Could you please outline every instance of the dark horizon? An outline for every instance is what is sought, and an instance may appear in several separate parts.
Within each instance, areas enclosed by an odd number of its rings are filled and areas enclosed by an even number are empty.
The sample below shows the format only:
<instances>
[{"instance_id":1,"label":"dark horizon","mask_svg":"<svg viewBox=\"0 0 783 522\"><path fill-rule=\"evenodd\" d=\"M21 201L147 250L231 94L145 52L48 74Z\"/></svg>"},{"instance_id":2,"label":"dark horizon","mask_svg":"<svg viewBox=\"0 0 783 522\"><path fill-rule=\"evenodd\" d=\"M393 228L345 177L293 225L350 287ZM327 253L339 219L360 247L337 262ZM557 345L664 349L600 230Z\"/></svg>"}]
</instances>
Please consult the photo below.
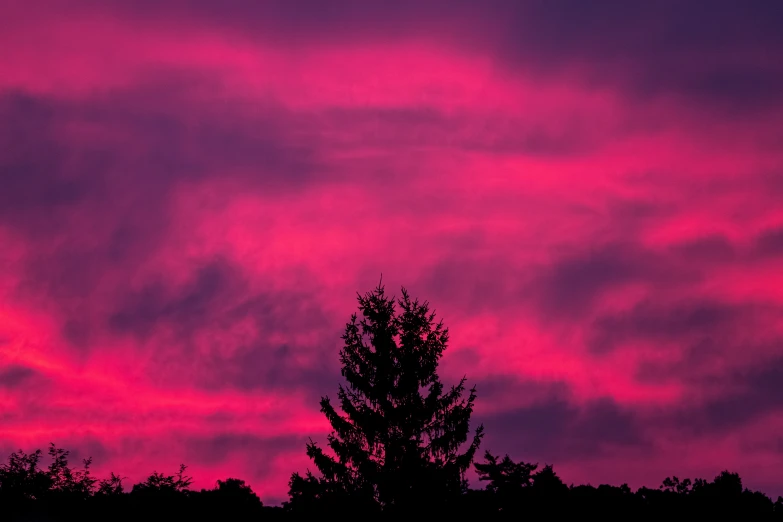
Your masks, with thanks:
<instances>
[{"instance_id":1,"label":"dark horizon","mask_svg":"<svg viewBox=\"0 0 783 522\"><path fill-rule=\"evenodd\" d=\"M186 463L197 490L233 475L244 480L268 505L285 501L289 475L310 465L304 451L308 439L325 440L329 427L317 408L320 395L333 395L340 380L339 336L359 293L382 281L429 301L451 330L451 341L438 370L446 383L466 376L479 392L472 420L487 427L482 448L520 461L552 464L564 482L656 487L667 476L712 478L725 469L739 473L745 486L776 498L783 493L783 210L783 9L776 1L619 2L465 0L290 2L103 0L74 3L44 0L0 5L0 447L0 456L56 444L71 451L73 463L92 455L97 476L120 472L133 484Z\"/></svg>"}]
</instances>

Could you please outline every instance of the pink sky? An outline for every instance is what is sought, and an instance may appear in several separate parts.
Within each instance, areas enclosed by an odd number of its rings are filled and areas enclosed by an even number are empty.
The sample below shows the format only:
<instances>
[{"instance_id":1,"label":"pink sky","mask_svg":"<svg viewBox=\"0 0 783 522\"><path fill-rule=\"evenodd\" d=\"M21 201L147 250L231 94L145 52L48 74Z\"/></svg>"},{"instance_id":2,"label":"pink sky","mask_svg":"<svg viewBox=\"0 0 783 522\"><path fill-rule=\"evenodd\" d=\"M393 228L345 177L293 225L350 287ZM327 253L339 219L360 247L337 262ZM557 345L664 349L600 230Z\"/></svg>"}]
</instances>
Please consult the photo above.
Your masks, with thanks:
<instances>
[{"instance_id":1,"label":"pink sky","mask_svg":"<svg viewBox=\"0 0 783 522\"><path fill-rule=\"evenodd\" d=\"M565 481L657 486L666 475L713 477L725 467L740 473L747 486L783 495L783 209L783 20L775 2L661 2L647 7L623 2L399 2L393 10L376 2L207 2L139 2L18 2L0 6L0 450L33 449L55 442L79 458L92 454L98 474L114 471L135 481L186 462L198 488L232 475L246 480L267 504L284 501L290 472L306 470L305 440L324 440L329 427L318 410L318 397L337 392L341 330L356 307L355 296L384 280L388 290L429 300L452 334L440 373L450 383L465 374L479 388L475 417L488 431L482 448L528 461L552 464Z\"/></svg>"}]
</instances>

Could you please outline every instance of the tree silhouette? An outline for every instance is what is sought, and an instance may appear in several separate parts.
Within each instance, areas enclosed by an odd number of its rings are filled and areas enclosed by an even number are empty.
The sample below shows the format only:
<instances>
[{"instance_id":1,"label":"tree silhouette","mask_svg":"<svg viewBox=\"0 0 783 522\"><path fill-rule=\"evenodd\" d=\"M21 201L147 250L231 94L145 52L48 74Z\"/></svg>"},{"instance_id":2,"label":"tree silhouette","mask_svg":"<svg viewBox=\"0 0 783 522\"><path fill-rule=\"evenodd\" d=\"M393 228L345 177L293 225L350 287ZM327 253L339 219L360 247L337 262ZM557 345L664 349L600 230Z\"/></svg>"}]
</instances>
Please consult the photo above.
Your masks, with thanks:
<instances>
[{"instance_id":1,"label":"tree silhouette","mask_svg":"<svg viewBox=\"0 0 783 522\"><path fill-rule=\"evenodd\" d=\"M488 505L484 506L484 511L490 511L494 513L501 512L507 515L522 513L517 509L527 504L528 497L527 490L532 486L534 473L538 466L534 464L522 462L516 463L506 454L501 460L486 450L483 463L475 463L474 465L480 481L488 482L485 492L490 496L484 499Z\"/></svg>"},{"instance_id":2,"label":"tree silhouette","mask_svg":"<svg viewBox=\"0 0 783 522\"><path fill-rule=\"evenodd\" d=\"M560 478L554 471L552 465L546 465L536 473L532 478L532 488L541 494L552 495L558 495L567 490L567 487Z\"/></svg>"},{"instance_id":3,"label":"tree silhouette","mask_svg":"<svg viewBox=\"0 0 783 522\"><path fill-rule=\"evenodd\" d=\"M98 487L96 494L104 496L113 496L122 494L124 490L122 482L125 478L111 472L110 477L106 479L101 479L98 483Z\"/></svg>"},{"instance_id":4,"label":"tree silhouette","mask_svg":"<svg viewBox=\"0 0 783 522\"><path fill-rule=\"evenodd\" d=\"M192 483L192 478L184 475L187 466L181 464L178 472L174 475L165 475L156 471L149 476L145 482L137 484L133 486L132 493L141 494L181 494L186 492L188 487Z\"/></svg>"},{"instance_id":5,"label":"tree silhouette","mask_svg":"<svg viewBox=\"0 0 783 522\"><path fill-rule=\"evenodd\" d=\"M91 457L83 460L83 470L73 470L68 465L68 456L70 452L58 447L52 442L48 452L52 460L48 472L51 483L50 487L51 491L63 496L67 496L77 499L85 499L91 496L98 480L90 475L90 468L92 461Z\"/></svg>"},{"instance_id":6,"label":"tree silhouette","mask_svg":"<svg viewBox=\"0 0 783 522\"><path fill-rule=\"evenodd\" d=\"M42 454L40 449L28 454L20 450L9 455L7 464L0 465L0 491L6 500L33 500L43 498L49 491L51 484L51 480L45 469L41 469L39 465Z\"/></svg>"},{"instance_id":7,"label":"tree silhouette","mask_svg":"<svg viewBox=\"0 0 783 522\"><path fill-rule=\"evenodd\" d=\"M229 478L225 480L218 480L214 489L208 490L203 489L198 493L192 494L199 512L199 518L207 520L233 520L256 519L262 517L264 506L260 499L243 480L235 478Z\"/></svg>"},{"instance_id":8,"label":"tree silhouette","mask_svg":"<svg viewBox=\"0 0 783 522\"><path fill-rule=\"evenodd\" d=\"M469 422L476 396L475 386L464 399L466 377L446 391L437 374L438 363L448 343L448 331L429 309L429 303L411 299L404 287L400 300L386 295L381 283L374 290L358 297L361 319L354 313L345 328L340 358L347 387L339 385L337 398L343 414L338 413L328 397L322 397L320 405L333 430L328 439L329 454L312 441L307 445L307 453L322 476L293 474L289 485L292 506L349 496L360 505L371 505L389 512L396 512L440 506L462 493L467 487L464 474L471 463L483 435L483 426L476 428L472 441L464 452L459 452L469 436Z\"/></svg>"},{"instance_id":9,"label":"tree silhouette","mask_svg":"<svg viewBox=\"0 0 783 522\"><path fill-rule=\"evenodd\" d=\"M237 501L254 505L263 505L259 498L243 480L235 478L229 478L225 480L217 480L215 491L218 496L229 499L233 499Z\"/></svg>"},{"instance_id":10,"label":"tree silhouette","mask_svg":"<svg viewBox=\"0 0 783 522\"><path fill-rule=\"evenodd\" d=\"M674 492L680 494L688 494L691 490L691 480L687 478L682 481L679 480L677 476L672 476L664 479L659 489L665 491Z\"/></svg>"},{"instance_id":11,"label":"tree silhouette","mask_svg":"<svg viewBox=\"0 0 783 522\"><path fill-rule=\"evenodd\" d=\"M485 463L475 463L474 466L479 476L479 481L488 481L487 490L497 494L516 494L521 488L530 486L532 483L532 474L538 468L537 464L533 464L521 462L516 463L506 454L502 460L498 461L498 457L494 456L488 451L484 455Z\"/></svg>"}]
</instances>

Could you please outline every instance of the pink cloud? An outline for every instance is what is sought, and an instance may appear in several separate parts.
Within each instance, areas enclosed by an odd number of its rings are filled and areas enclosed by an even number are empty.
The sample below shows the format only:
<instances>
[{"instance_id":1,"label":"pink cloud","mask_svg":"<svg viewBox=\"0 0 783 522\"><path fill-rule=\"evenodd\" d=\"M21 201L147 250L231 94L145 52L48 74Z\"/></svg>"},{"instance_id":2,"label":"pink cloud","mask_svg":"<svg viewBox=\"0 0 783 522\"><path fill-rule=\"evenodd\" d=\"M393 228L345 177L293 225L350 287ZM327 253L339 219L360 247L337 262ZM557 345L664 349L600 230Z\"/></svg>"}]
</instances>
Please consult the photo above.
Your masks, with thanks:
<instances>
[{"instance_id":1,"label":"pink cloud","mask_svg":"<svg viewBox=\"0 0 783 522\"><path fill-rule=\"evenodd\" d=\"M68 443L80 454L94 453L98 471L114 470L137 480L156 469L187 462L199 488L232 474L245 478L264 499L283 500L289 473L308 466L302 441L326 435L316 398L336 392L340 330L355 308L354 293L375 286L381 273L389 289L403 285L433 304L453 334L441 371L452 381L466 374L480 388L476 419L486 421L491 449L531 460L551 459L565 480L656 485L667 474L710 476L730 465L774 495L782 487L772 471L783 459L776 433L783 397L766 387L780 370L782 284L777 266L783 253L780 172L783 163L776 131L783 100L747 82L747 76L775 84L777 63L753 56L752 46L723 61L712 58L690 73L678 67L645 92L659 59L631 34L615 33L638 56L638 63L577 31L561 47L541 36L539 61L527 36L514 45L503 17L519 17L514 9L450 15L432 32L426 10L406 7L393 16L401 31L366 31L361 20L380 20L384 12L370 6L342 24L344 34L332 34L311 11L296 24L284 7L243 13L267 29L253 33L234 4L211 22L197 6L178 17L163 9L155 16L109 4L71 11L61 4L39 14L7 7L0 45L14 50L0 66L0 163L6 178L0 204L0 400L4 407L0 450ZM687 55L711 57L707 32L694 34ZM546 28L569 23L528 6L523 12ZM741 69L753 69L734 83L711 81L712 76ZM735 401L745 399L759 405L744 412ZM658 34L658 17L641 33ZM462 42L463 29L476 44Z\"/></svg>"}]
</instances>

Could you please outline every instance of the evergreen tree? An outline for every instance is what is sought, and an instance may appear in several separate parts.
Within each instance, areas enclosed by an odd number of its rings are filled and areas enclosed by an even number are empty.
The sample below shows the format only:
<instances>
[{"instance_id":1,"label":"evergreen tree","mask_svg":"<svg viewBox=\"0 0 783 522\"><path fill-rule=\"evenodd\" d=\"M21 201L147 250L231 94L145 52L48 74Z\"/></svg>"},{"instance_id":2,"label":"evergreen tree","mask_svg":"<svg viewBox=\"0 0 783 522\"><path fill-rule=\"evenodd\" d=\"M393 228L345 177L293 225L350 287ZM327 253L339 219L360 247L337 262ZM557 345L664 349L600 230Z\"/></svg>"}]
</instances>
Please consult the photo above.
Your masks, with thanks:
<instances>
[{"instance_id":1,"label":"evergreen tree","mask_svg":"<svg viewBox=\"0 0 783 522\"><path fill-rule=\"evenodd\" d=\"M474 466L479 476L479 481L488 481L487 490L500 495L517 495L520 489L531 485L533 474L539 465L522 462L516 463L506 454L502 460L495 456L487 450L484 457L485 463L475 463Z\"/></svg>"},{"instance_id":2,"label":"evergreen tree","mask_svg":"<svg viewBox=\"0 0 783 522\"><path fill-rule=\"evenodd\" d=\"M476 429L471 442L464 452L459 452L469 436L469 422L476 396L475 386L464 399L466 377L446 391L437 374L438 363L448 343L448 331L429 309L429 303L411 299L403 287L400 300L386 295L381 284L371 292L358 296L361 319L354 313L345 328L340 358L347 387L339 386L337 396L341 415L327 396L319 404L334 430L328 437L329 454L311 440L306 451L322 476L316 477L308 471L307 479L294 472L290 484L291 507L312 505L315 498L330 505L328 497L343 498L348 494L356 505L370 505L388 512L396 512L428 506L436 508L459 496L467 487L464 474L472 461L483 434L483 425Z\"/></svg>"}]
</instances>

